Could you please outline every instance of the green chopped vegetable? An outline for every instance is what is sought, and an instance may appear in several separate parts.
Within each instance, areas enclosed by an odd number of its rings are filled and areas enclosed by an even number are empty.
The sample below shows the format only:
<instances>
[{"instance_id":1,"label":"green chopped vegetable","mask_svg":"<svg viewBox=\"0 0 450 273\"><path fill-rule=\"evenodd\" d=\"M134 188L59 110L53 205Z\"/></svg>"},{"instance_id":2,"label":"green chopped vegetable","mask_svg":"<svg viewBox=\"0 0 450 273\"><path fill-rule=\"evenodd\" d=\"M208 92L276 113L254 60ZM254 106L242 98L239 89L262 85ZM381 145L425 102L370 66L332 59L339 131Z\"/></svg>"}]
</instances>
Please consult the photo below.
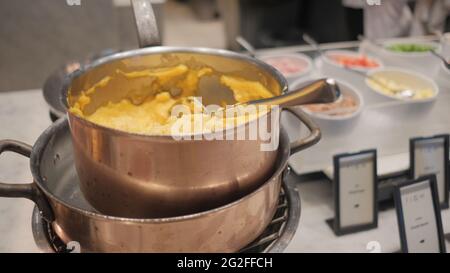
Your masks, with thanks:
<instances>
[{"instance_id":1,"label":"green chopped vegetable","mask_svg":"<svg viewBox=\"0 0 450 273\"><path fill-rule=\"evenodd\" d=\"M417 44L409 43L411 44L405 43L401 43L403 44L394 44L387 47L388 50L395 52L427 52L435 49L435 47L430 45Z\"/></svg>"}]
</instances>

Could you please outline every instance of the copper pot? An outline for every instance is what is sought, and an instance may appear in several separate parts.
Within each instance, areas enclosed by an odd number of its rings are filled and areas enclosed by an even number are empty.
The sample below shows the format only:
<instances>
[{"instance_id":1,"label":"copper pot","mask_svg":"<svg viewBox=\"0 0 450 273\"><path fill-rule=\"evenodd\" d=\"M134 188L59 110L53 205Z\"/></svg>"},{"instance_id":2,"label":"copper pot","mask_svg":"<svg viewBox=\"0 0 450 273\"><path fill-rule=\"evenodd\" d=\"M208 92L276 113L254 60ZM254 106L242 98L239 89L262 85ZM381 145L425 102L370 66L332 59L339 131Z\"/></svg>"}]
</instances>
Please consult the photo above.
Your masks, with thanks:
<instances>
[{"instance_id":1,"label":"copper pot","mask_svg":"<svg viewBox=\"0 0 450 273\"><path fill-rule=\"evenodd\" d=\"M223 131L225 137L242 129L247 135L253 124L266 120L269 126L267 132L271 135L272 149L262 150L263 145L269 145L259 137L253 140L210 140L203 138L196 140L177 140L169 135L165 136L139 135L108 128L95 124L70 112L68 114L73 140L75 161L81 184L81 188L87 200L97 209L103 213L116 216L133 217L166 217L198 212L229 203L245 195L259 187L273 171L277 154L280 111L273 111L237 128ZM288 89L285 80L270 67L251 58L234 53L217 50L166 48L148 48L114 55L101 60L74 75L68 87L69 92L68 105L74 104L82 90L86 90L93 83L117 69L132 71L149 64L158 65L161 57L169 55L173 58L177 58L181 61L193 58L216 69L245 71L249 77L259 78L277 92L283 92ZM127 83L118 81L100 90L93 101L93 109L119 96L117 90L121 90ZM304 148L296 146L296 150Z\"/></svg>"},{"instance_id":2,"label":"copper pot","mask_svg":"<svg viewBox=\"0 0 450 273\"><path fill-rule=\"evenodd\" d=\"M93 123L69 111L68 116L73 139L75 162L80 179L82 191L89 202L101 212L109 215L129 217L167 217L199 212L226 204L238 199L259 187L273 172L277 156L280 111L272 111L251 122L245 124L237 129L245 131L247 135L252 123L275 120L275 123L269 122L268 133L273 136L270 140L275 148L266 151L261 148L265 141L259 136L254 140L176 140L170 136L158 135L138 135L104 127ZM200 48L148 47L110 55L96 61L71 74L63 90L63 100L67 107L73 106L82 92L119 70L129 72L150 68L157 68L193 62L208 66L220 73L238 75L245 78L259 81L276 95L286 92L288 88L286 81L274 68L256 59L245 55L223 50ZM115 78L107 85L102 87L91 96L91 102L85 110L88 114L110 101L117 101L125 96L123 90L148 88L145 81L132 82L119 78ZM140 32L142 45L149 46L159 42L156 32L148 31L149 27ZM324 80L314 86L313 94L335 93L336 89ZM141 20L139 5L136 14L138 26L150 20ZM296 152L306 146L295 145ZM231 135L232 131L224 130L223 135ZM135 5L147 1L134 1ZM145 4L146 13L152 15ZM316 101L321 101L318 95Z\"/></svg>"},{"instance_id":3,"label":"copper pot","mask_svg":"<svg viewBox=\"0 0 450 273\"><path fill-rule=\"evenodd\" d=\"M0 140L0 152L11 151L30 157L30 167L35 182L30 184L8 184L0 183L0 197L19 197L31 199L36 203L43 218L52 225L57 235L66 243L75 241L80 244L82 252L235 252L254 240L264 229L270 221L276 209L282 176L286 168L290 152L289 140L285 131L281 130L280 145L277 155L276 165L273 172L261 186L247 195L233 202L217 208L199 213L176 217L155 219L138 219L108 216L96 212L84 198L79 188L79 181L75 170L71 136L67 119L60 119L43 132L33 147L17 141L9 140ZM302 144L308 145L318 139L319 131L306 117L301 117L305 119L305 124L312 130L311 137Z\"/></svg>"}]
</instances>

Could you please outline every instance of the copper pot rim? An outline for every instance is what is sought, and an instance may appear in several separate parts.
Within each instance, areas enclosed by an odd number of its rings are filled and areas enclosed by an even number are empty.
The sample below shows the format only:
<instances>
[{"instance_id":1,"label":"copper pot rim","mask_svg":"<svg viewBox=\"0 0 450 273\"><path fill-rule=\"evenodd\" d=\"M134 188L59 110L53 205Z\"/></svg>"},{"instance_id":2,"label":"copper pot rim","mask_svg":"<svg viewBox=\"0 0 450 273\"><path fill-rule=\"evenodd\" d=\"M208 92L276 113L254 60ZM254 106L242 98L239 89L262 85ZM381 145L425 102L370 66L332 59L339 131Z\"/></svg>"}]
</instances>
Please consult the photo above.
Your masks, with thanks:
<instances>
[{"instance_id":1,"label":"copper pot rim","mask_svg":"<svg viewBox=\"0 0 450 273\"><path fill-rule=\"evenodd\" d=\"M85 125L99 130L103 130L115 135L124 136L141 137L146 139L151 138L173 140L171 135L155 134L148 135L128 132L108 127L94 123L74 114L69 111L68 96L69 87L74 79L104 64L114 61L130 58L148 55L171 53L186 53L211 55L245 61L263 70L273 76L280 85L281 94L288 92L288 86L287 81L281 73L273 67L266 63L256 58L246 55L226 50L200 47L191 47L154 46L154 47L143 48L119 52L96 60L91 63L85 65L81 65L80 68L67 75L66 75L61 91L61 98L62 104L65 108L67 114L70 118L69 123L72 118ZM251 122L250 121L228 129L220 131L225 133L245 126ZM195 137L205 135L202 133L197 134L185 134L180 136ZM258 119L268 115L266 114L258 117Z\"/></svg>"},{"instance_id":2,"label":"copper pot rim","mask_svg":"<svg viewBox=\"0 0 450 273\"><path fill-rule=\"evenodd\" d=\"M195 219L224 211L231 207L235 206L242 202L251 198L264 189L264 187L280 178L287 166L290 153L289 139L285 130L280 127L280 147L278 151L277 167L271 176L258 188L252 192L230 203L213 209L191 214L172 217L158 218L130 218L113 216L85 210L69 204L55 195L46 187L45 182L42 178L39 166L44 152L52 137L62 127L69 127L68 119L64 117L55 122L42 133L34 144L30 158L30 168L34 178L34 182L40 190L44 193L46 197L74 211L86 216L101 220L138 223L161 223L185 221Z\"/></svg>"}]
</instances>

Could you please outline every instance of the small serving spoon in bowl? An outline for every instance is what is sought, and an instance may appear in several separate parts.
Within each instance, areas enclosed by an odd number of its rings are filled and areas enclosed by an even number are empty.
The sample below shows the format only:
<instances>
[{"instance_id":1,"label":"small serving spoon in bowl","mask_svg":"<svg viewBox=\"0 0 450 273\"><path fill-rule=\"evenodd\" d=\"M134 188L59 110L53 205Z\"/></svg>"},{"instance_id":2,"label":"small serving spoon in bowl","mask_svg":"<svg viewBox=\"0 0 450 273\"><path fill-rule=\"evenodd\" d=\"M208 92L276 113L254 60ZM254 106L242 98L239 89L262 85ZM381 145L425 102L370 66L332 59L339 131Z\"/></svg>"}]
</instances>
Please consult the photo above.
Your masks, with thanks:
<instances>
[{"instance_id":1,"label":"small serving spoon in bowl","mask_svg":"<svg viewBox=\"0 0 450 273\"><path fill-rule=\"evenodd\" d=\"M321 49L319 44L313 37L306 33L305 32L302 36L302 39L308 44L313 47L313 49L317 52L319 56L324 56L325 52Z\"/></svg>"},{"instance_id":2,"label":"small serving spoon in bowl","mask_svg":"<svg viewBox=\"0 0 450 273\"><path fill-rule=\"evenodd\" d=\"M378 48L384 48L384 45L381 43L373 39L366 37L362 35L358 35L357 37L360 42L362 42L366 41L370 44Z\"/></svg>"},{"instance_id":3,"label":"small serving spoon in bowl","mask_svg":"<svg viewBox=\"0 0 450 273\"><path fill-rule=\"evenodd\" d=\"M235 39L238 44L248 52L250 56L255 58L256 56L256 51L253 45L244 38L241 36L237 36L236 39Z\"/></svg>"},{"instance_id":4,"label":"small serving spoon in bowl","mask_svg":"<svg viewBox=\"0 0 450 273\"><path fill-rule=\"evenodd\" d=\"M395 89L390 86L389 86L375 77L371 75L369 75L361 71L353 69L347 66L343 66L344 69L351 72L361 75L361 76L370 80L395 94L398 97L406 99L410 99L414 97L416 93L414 90L408 89L404 89L398 88L400 89Z\"/></svg>"}]
</instances>

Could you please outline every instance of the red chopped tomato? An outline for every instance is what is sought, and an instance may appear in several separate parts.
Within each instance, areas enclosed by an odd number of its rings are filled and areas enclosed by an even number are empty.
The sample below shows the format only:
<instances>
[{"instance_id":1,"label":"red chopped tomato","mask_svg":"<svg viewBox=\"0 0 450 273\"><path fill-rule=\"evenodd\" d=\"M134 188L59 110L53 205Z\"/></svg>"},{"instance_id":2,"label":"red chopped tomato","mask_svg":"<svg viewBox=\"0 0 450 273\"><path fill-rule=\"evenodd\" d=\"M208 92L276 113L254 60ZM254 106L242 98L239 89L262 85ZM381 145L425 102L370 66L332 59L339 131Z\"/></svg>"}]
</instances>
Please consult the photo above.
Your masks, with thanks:
<instances>
[{"instance_id":1,"label":"red chopped tomato","mask_svg":"<svg viewBox=\"0 0 450 273\"><path fill-rule=\"evenodd\" d=\"M342 55L332 54L334 55L329 55L329 58L334 61L344 66L354 67L373 68L379 67L379 63L374 60L369 58L364 55L354 56L346 55Z\"/></svg>"}]
</instances>

